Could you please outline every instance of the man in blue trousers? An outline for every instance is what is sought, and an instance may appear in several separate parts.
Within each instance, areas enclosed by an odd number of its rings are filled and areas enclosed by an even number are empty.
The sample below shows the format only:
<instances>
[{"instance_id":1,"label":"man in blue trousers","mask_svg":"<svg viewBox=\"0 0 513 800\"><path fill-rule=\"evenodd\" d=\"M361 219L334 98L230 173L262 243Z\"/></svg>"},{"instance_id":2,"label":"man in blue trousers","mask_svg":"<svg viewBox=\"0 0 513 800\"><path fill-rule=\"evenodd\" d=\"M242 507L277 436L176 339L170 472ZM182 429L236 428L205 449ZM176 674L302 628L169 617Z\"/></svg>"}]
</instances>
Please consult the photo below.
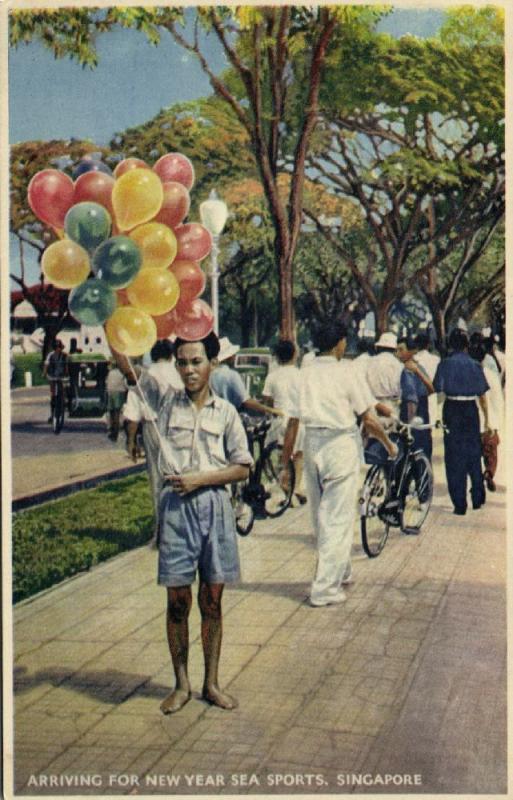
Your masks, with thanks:
<instances>
[{"instance_id":1,"label":"man in blue trousers","mask_svg":"<svg viewBox=\"0 0 513 800\"><path fill-rule=\"evenodd\" d=\"M435 391L444 393L443 422L447 429L444 433L445 466L449 494L453 504L455 514L464 515L467 509L467 476L470 477L472 507L477 510L485 503L485 492L482 472L480 426L477 402L480 404L484 417L485 428L488 429L488 413L485 392L489 389L482 367L468 355L468 338L465 332L456 328L449 337L449 347L452 352L450 356L442 361L437 369L434 380Z\"/></svg>"}]
</instances>

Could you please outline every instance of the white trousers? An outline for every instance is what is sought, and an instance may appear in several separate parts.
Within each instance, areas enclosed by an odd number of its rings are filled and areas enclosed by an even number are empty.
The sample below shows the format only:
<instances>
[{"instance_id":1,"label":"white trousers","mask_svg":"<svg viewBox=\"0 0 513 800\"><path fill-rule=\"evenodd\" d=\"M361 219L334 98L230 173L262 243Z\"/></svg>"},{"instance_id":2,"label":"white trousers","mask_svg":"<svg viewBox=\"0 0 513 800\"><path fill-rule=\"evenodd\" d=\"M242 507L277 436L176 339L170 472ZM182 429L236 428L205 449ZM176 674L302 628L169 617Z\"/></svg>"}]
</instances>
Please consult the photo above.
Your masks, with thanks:
<instances>
[{"instance_id":1,"label":"white trousers","mask_svg":"<svg viewBox=\"0 0 513 800\"><path fill-rule=\"evenodd\" d=\"M306 428L304 451L304 472L317 549L317 566L311 589L311 601L323 602L340 592L342 580L351 574L351 553L356 506L356 497L359 484L361 443L359 431L342 432L326 429Z\"/></svg>"}]
</instances>

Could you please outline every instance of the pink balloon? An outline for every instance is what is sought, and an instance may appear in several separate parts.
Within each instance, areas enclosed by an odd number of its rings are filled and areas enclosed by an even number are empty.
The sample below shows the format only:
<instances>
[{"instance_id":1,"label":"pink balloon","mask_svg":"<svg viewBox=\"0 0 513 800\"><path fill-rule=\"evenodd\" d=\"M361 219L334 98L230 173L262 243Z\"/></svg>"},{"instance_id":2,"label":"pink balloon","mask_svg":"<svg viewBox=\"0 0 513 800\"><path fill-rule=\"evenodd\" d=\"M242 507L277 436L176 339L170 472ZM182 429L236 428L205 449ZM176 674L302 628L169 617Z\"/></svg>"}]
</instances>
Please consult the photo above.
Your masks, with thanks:
<instances>
[{"instance_id":1,"label":"pink balloon","mask_svg":"<svg viewBox=\"0 0 513 800\"><path fill-rule=\"evenodd\" d=\"M173 317L174 331L177 337L190 341L196 341L201 339L208 335L213 329L214 323L214 318L212 310L208 304L200 299L195 299L188 307L182 308L175 307L170 313L170 317Z\"/></svg>"},{"instance_id":2,"label":"pink balloon","mask_svg":"<svg viewBox=\"0 0 513 800\"><path fill-rule=\"evenodd\" d=\"M114 177L118 178L126 172L133 169L138 169L145 168L150 169L149 165L141 159L133 157L125 159L118 163L118 164L114 170Z\"/></svg>"},{"instance_id":3,"label":"pink balloon","mask_svg":"<svg viewBox=\"0 0 513 800\"><path fill-rule=\"evenodd\" d=\"M206 283L206 276L197 262L186 260L176 260L167 268L175 275L180 287L180 298L179 302L183 305L188 305L204 291Z\"/></svg>"},{"instance_id":4,"label":"pink balloon","mask_svg":"<svg viewBox=\"0 0 513 800\"><path fill-rule=\"evenodd\" d=\"M187 157L179 153L170 153L161 157L156 163L153 168L163 182L177 182L183 184L186 189L190 190L194 182L194 169L192 164Z\"/></svg>"},{"instance_id":5,"label":"pink balloon","mask_svg":"<svg viewBox=\"0 0 513 800\"><path fill-rule=\"evenodd\" d=\"M163 183L164 197L160 211L154 219L156 221L164 224L171 228L174 228L181 224L189 212L190 204L190 197L188 191L183 184L173 181Z\"/></svg>"},{"instance_id":6,"label":"pink balloon","mask_svg":"<svg viewBox=\"0 0 513 800\"><path fill-rule=\"evenodd\" d=\"M32 178L28 187L28 202L35 215L42 221L53 227L61 229L64 227L64 219L69 208L73 205L74 187L73 182L70 177L60 170L52 169L46 169L36 173Z\"/></svg>"},{"instance_id":7,"label":"pink balloon","mask_svg":"<svg viewBox=\"0 0 513 800\"><path fill-rule=\"evenodd\" d=\"M213 243L211 234L205 227L198 223L188 223L175 229L175 233L178 245L176 260L183 260L200 261L210 253Z\"/></svg>"},{"instance_id":8,"label":"pink balloon","mask_svg":"<svg viewBox=\"0 0 513 800\"><path fill-rule=\"evenodd\" d=\"M114 215L112 204L112 190L115 183L115 179L109 175L99 171L89 171L79 176L75 182L73 200L73 205L80 202L90 201L98 203L107 209L112 218Z\"/></svg>"}]
</instances>

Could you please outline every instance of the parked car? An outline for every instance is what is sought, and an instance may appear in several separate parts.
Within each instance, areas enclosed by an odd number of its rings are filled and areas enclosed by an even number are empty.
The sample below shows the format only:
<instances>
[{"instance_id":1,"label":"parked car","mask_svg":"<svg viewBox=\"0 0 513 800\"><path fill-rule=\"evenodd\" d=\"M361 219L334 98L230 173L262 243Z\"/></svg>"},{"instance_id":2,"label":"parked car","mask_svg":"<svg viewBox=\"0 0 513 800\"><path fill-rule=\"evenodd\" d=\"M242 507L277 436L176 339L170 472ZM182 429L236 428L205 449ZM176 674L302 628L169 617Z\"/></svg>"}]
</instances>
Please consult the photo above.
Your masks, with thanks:
<instances>
[{"instance_id":1,"label":"parked car","mask_svg":"<svg viewBox=\"0 0 513 800\"><path fill-rule=\"evenodd\" d=\"M270 349L266 347L260 348L241 348L235 356L234 368L240 373L251 396L257 397L261 396L266 377L268 373L275 365L275 361Z\"/></svg>"}]
</instances>

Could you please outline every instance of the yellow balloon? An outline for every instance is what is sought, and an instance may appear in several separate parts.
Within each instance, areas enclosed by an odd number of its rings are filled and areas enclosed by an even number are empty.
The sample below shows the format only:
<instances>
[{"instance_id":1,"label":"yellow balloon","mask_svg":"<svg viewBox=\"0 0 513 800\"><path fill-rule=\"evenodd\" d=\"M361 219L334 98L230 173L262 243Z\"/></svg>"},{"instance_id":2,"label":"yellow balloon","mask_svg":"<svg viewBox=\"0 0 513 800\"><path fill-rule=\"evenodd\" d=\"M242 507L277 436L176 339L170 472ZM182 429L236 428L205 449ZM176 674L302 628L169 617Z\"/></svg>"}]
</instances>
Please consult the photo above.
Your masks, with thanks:
<instances>
[{"instance_id":1,"label":"yellow balloon","mask_svg":"<svg viewBox=\"0 0 513 800\"><path fill-rule=\"evenodd\" d=\"M112 193L112 204L116 219L117 227L122 231L127 231L152 219L159 212L163 199L163 186L159 176L149 169L133 169L122 174L115 182Z\"/></svg>"},{"instance_id":2,"label":"yellow balloon","mask_svg":"<svg viewBox=\"0 0 513 800\"><path fill-rule=\"evenodd\" d=\"M132 306L153 316L159 316L173 309L178 301L180 294L179 284L175 276L169 271L156 268L143 268L126 290L127 296Z\"/></svg>"},{"instance_id":3,"label":"yellow balloon","mask_svg":"<svg viewBox=\"0 0 513 800\"><path fill-rule=\"evenodd\" d=\"M174 232L167 226L161 223L155 222L151 222L140 226L131 231L130 238L134 240L141 250L142 256L143 268L158 268L165 269L172 263L175 258L177 251L177 241Z\"/></svg>"},{"instance_id":4,"label":"yellow balloon","mask_svg":"<svg viewBox=\"0 0 513 800\"><path fill-rule=\"evenodd\" d=\"M130 306L117 307L106 323L105 327L107 338L112 348L123 355L135 357L142 355L150 350L157 340L157 330L155 322L150 315Z\"/></svg>"},{"instance_id":5,"label":"yellow balloon","mask_svg":"<svg viewBox=\"0 0 513 800\"><path fill-rule=\"evenodd\" d=\"M43 254L41 264L43 272L48 282L58 288L67 289L75 288L86 280L90 272L90 263L87 251L75 242L68 239L63 239L48 246Z\"/></svg>"}]
</instances>

